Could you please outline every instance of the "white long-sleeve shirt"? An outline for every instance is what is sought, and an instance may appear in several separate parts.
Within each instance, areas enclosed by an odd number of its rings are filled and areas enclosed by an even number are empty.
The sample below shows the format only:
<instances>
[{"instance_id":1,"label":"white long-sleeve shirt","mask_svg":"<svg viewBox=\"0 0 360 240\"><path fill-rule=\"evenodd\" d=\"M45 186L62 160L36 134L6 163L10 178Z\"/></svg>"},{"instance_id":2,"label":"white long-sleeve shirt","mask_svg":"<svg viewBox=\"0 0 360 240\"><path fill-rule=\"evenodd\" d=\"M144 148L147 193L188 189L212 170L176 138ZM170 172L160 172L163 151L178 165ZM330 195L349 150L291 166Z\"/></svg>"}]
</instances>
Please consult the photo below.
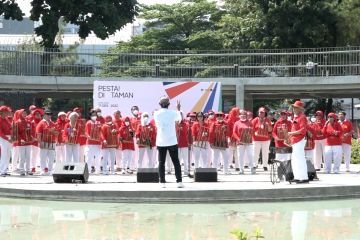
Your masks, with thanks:
<instances>
[{"instance_id":1,"label":"white long-sleeve shirt","mask_svg":"<svg viewBox=\"0 0 360 240\"><path fill-rule=\"evenodd\" d=\"M176 145L178 143L176 133L176 123L177 121L181 121L181 118L180 111L170 110L165 108L161 108L160 110L155 111L154 116L155 124L157 129L156 144L156 145L161 147L170 146Z\"/></svg>"}]
</instances>

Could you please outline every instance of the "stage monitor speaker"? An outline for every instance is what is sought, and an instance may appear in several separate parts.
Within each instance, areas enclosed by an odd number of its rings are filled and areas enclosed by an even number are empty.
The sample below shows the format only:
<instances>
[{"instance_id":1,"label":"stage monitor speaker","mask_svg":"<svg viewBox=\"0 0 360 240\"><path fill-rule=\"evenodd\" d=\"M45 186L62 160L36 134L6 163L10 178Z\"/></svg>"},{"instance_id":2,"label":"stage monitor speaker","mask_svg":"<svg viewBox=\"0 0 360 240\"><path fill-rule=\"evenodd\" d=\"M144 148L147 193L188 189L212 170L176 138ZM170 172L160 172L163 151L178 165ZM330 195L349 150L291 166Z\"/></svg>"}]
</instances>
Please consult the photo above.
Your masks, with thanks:
<instances>
[{"instance_id":1,"label":"stage monitor speaker","mask_svg":"<svg viewBox=\"0 0 360 240\"><path fill-rule=\"evenodd\" d=\"M53 174L53 179L55 183L79 183L77 182L85 183L88 181L89 175L87 163L80 162L82 163L56 163L56 165Z\"/></svg>"},{"instance_id":2,"label":"stage monitor speaker","mask_svg":"<svg viewBox=\"0 0 360 240\"><path fill-rule=\"evenodd\" d=\"M217 169L215 168L196 168L194 172L194 176L195 182L217 182Z\"/></svg>"},{"instance_id":3,"label":"stage monitor speaker","mask_svg":"<svg viewBox=\"0 0 360 240\"><path fill-rule=\"evenodd\" d=\"M148 183L158 183L159 181L159 177L158 168L139 168L137 172L137 182Z\"/></svg>"}]
</instances>

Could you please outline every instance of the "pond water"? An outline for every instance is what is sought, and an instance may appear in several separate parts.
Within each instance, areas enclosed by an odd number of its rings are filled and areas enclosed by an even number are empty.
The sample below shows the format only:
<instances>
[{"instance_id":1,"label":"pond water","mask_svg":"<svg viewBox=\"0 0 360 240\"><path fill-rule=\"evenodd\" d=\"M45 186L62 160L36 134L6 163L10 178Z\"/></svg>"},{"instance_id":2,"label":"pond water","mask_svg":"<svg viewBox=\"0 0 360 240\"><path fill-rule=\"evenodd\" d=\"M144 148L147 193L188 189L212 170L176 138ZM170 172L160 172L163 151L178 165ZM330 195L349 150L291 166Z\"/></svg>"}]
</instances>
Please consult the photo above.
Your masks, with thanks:
<instances>
[{"instance_id":1,"label":"pond water","mask_svg":"<svg viewBox=\"0 0 360 240\"><path fill-rule=\"evenodd\" d=\"M236 228L246 232L252 232L257 228L261 228L266 239L327 239L360 239L360 200L317 201L270 203L208 204L144 204L90 203L12 199L0 199L0 239L64 239L68 240L95 239L169 239L173 240L208 239L236 239L229 233Z\"/></svg>"}]
</instances>

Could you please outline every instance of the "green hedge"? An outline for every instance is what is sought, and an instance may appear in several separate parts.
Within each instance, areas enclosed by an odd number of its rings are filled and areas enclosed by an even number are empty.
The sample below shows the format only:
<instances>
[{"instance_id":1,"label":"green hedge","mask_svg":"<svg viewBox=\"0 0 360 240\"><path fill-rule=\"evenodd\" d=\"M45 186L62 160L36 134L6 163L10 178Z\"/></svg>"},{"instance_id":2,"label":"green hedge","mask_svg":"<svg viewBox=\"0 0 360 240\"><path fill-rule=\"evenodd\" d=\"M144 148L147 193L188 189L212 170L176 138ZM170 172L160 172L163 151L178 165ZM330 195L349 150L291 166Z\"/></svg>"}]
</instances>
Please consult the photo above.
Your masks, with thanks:
<instances>
[{"instance_id":1,"label":"green hedge","mask_svg":"<svg viewBox=\"0 0 360 240\"><path fill-rule=\"evenodd\" d=\"M351 163L354 164L360 164L360 145L355 138L354 140L353 138L352 142L351 159Z\"/></svg>"}]
</instances>

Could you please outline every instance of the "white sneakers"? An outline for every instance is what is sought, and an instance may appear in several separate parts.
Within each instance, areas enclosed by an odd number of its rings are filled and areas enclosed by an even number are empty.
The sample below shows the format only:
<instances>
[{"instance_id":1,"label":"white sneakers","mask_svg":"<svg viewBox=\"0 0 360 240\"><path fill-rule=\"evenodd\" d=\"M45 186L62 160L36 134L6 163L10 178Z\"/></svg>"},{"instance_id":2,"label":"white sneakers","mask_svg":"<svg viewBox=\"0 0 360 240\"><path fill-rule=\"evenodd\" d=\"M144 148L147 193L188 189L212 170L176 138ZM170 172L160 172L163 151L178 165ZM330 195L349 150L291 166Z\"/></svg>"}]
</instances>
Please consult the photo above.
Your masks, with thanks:
<instances>
[{"instance_id":1,"label":"white sneakers","mask_svg":"<svg viewBox=\"0 0 360 240\"><path fill-rule=\"evenodd\" d=\"M185 187L183 183L182 182L178 182L177 184L177 188L184 188ZM160 183L160 187L162 188L166 188L166 184L164 183Z\"/></svg>"},{"instance_id":2,"label":"white sneakers","mask_svg":"<svg viewBox=\"0 0 360 240\"><path fill-rule=\"evenodd\" d=\"M162 188L166 188L166 184L164 183L160 183L160 187Z\"/></svg>"}]
</instances>

